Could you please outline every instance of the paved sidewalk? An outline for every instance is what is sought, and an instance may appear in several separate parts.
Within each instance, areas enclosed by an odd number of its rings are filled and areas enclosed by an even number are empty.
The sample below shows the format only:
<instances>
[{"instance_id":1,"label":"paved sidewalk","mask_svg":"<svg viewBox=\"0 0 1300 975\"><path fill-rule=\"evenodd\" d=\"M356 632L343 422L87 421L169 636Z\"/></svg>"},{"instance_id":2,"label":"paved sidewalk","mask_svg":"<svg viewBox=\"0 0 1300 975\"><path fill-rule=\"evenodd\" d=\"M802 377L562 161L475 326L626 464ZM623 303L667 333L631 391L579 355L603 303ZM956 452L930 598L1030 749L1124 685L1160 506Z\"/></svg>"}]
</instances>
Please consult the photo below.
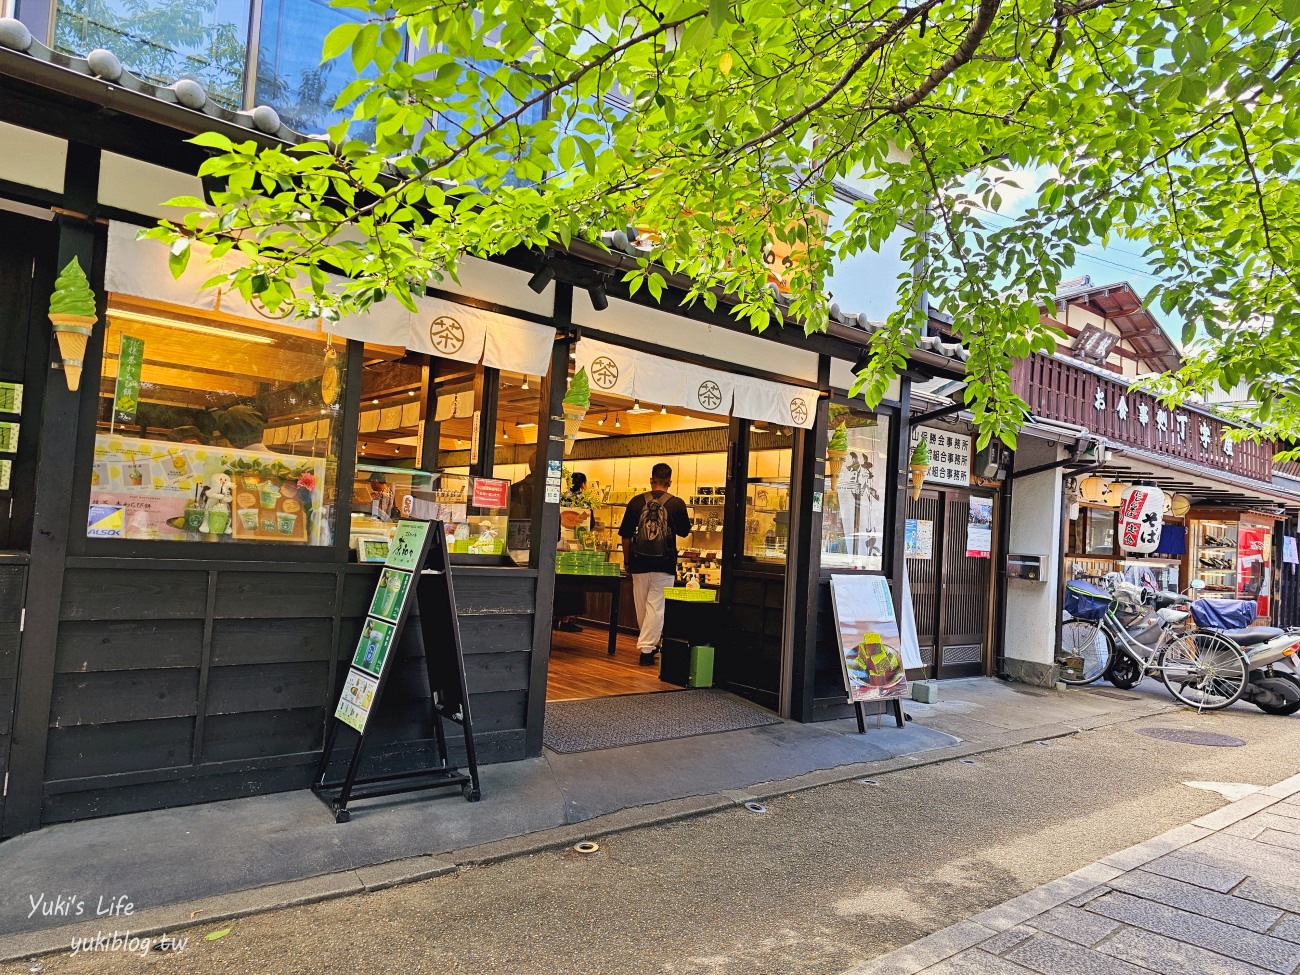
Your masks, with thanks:
<instances>
[{"instance_id":1,"label":"paved sidewalk","mask_svg":"<svg viewBox=\"0 0 1300 975\"><path fill-rule=\"evenodd\" d=\"M1293 975L1300 967L1300 874L1295 857L1300 848L1300 778L1299 774L1197 819L944 929L853 970L850 975L1228 975Z\"/></svg>"},{"instance_id":2,"label":"paved sidewalk","mask_svg":"<svg viewBox=\"0 0 1300 975\"><path fill-rule=\"evenodd\" d=\"M106 877L123 890L149 893L137 899L132 927L139 935L174 929L193 917L228 918L389 887L588 839L725 810L753 799L764 801L833 783L912 768L1121 723L1170 710L1170 701L1139 694L1091 690L1053 691L984 678L944 682L937 705L906 704L914 720L898 730L889 719L858 735L853 720L813 725L786 722L761 728L568 755L547 752L539 759L483 767L484 801L468 804L456 794L425 793L355 804L352 822L338 825L307 790L53 826L0 844L0 875L10 891L82 891L102 888ZM0 911L0 961L67 946L70 930L66 919L31 916L25 911Z\"/></svg>"}]
</instances>

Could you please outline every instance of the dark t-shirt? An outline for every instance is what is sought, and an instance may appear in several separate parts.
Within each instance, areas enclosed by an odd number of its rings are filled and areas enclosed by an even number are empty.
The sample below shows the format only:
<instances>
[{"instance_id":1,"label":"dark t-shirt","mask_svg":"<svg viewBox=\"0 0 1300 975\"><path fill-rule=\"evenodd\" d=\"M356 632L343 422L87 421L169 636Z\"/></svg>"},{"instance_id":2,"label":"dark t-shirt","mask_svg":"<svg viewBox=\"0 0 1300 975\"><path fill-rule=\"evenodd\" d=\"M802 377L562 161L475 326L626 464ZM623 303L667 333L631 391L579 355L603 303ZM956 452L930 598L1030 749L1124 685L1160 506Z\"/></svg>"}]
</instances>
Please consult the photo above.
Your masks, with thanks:
<instances>
[{"instance_id":1,"label":"dark t-shirt","mask_svg":"<svg viewBox=\"0 0 1300 975\"><path fill-rule=\"evenodd\" d=\"M668 537L669 553L661 558L652 558L631 554L628 572L635 573L663 572L675 575L677 559L676 536L685 537L691 533L691 523L688 508L680 498L664 492L659 494L659 500L666 496L665 508L672 534ZM641 513L646 503L646 494L637 494L628 504L619 529L619 537L627 539L634 538Z\"/></svg>"}]
</instances>

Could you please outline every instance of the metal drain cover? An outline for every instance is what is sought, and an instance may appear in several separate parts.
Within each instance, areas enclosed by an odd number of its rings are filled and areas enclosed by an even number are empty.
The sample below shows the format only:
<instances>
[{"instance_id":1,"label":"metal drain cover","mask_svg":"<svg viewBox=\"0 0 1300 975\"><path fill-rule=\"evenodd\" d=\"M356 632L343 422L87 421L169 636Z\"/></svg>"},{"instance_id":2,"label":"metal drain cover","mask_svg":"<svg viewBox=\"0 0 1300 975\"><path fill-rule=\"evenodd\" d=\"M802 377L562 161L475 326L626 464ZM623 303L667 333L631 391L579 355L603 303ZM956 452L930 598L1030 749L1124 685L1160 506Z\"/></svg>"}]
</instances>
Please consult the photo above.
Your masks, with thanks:
<instances>
[{"instance_id":1,"label":"metal drain cover","mask_svg":"<svg viewBox=\"0 0 1300 975\"><path fill-rule=\"evenodd\" d=\"M1238 747L1247 744L1244 740L1231 736L1187 729L1160 727L1136 728L1136 733L1149 737L1178 743L1214 747Z\"/></svg>"}]
</instances>

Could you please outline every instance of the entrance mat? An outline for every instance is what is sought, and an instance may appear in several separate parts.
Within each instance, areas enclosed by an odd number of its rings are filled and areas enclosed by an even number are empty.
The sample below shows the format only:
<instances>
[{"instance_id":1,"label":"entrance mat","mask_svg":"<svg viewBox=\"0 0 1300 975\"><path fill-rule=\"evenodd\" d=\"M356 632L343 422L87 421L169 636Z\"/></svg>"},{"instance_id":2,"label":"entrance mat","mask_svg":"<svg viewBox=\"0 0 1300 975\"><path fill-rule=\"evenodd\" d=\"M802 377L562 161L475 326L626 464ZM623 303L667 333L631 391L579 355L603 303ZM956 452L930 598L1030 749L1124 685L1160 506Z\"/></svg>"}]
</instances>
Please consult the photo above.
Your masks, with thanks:
<instances>
[{"instance_id":1,"label":"entrance mat","mask_svg":"<svg viewBox=\"0 0 1300 975\"><path fill-rule=\"evenodd\" d=\"M551 703L546 706L544 744L556 752L570 753L682 738L782 723L778 717L715 689L640 694Z\"/></svg>"}]
</instances>

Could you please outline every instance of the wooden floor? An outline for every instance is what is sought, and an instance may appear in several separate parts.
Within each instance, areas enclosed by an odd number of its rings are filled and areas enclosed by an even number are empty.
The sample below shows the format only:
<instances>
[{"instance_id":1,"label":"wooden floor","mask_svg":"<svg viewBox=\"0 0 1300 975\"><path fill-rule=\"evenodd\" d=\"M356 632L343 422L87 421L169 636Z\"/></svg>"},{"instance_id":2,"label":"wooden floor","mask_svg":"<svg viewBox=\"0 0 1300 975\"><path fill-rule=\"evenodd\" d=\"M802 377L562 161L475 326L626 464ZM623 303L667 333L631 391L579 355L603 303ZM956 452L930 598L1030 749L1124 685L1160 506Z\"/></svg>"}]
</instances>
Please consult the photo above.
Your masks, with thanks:
<instances>
[{"instance_id":1,"label":"wooden floor","mask_svg":"<svg viewBox=\"0 0 1300 975\"><path fill-rule=\"evenodd\" d=\"M604 628L584 625L582 632L574 634L553 629L547 688L547 701L573 700L680 689L673 685L661 682L658 677L658 662L653 666L640 667L634 637L619 633L617 653L612 657L607 655L608 633Z\"/></svg>"}]
</instances>

